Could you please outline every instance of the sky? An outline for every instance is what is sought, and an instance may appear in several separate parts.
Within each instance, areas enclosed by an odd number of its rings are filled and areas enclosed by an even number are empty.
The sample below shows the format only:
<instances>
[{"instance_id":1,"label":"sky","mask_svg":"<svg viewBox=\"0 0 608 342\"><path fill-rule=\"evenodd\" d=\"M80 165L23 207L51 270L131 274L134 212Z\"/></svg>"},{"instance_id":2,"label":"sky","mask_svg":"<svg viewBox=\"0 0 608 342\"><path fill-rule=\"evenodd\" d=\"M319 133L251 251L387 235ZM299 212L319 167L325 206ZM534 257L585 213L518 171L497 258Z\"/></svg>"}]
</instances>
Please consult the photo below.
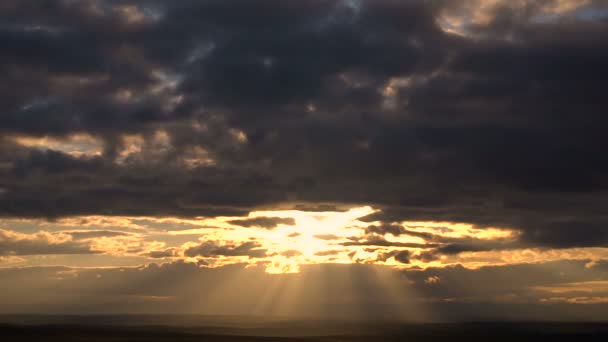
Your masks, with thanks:
<instances>
[{"instance_id":1,"label":"sky","mask_svg":"<svg viewBox=\"0 0 608 342\"><path fill-rule=\"evenodd\" d=\"M444 321L468 319L519 320L599 320L608 318L608 162L606 79L608 75L608 1L602 0L97 0L3 0L0 7L0 215L0 313L92 314L103 313L185 313L287 317Z\"/></svg>"}]
</instances>

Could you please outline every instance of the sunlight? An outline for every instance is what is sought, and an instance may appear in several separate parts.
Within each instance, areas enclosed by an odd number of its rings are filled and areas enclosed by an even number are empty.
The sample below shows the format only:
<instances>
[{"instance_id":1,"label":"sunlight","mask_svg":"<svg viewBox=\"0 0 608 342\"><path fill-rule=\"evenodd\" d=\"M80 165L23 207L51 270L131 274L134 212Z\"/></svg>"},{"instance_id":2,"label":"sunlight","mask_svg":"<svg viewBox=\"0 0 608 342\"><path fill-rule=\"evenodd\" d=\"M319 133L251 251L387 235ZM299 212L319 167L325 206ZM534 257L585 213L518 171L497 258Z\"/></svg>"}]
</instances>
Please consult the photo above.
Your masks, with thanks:
<instances>
[{"instance_id":1,"label":"sunlight","mask_svg":"<svg viewBox=\"0 0 608 342\"><path fill-rule=\"evenodd\" d=\"M25 147L34 148L41 150L50 150L62 152L76 158L83 157L90 157L101 156L103 148L101 140L88 134L73 134L66 137L56 137L48 135L39 137L35 136L19 135L10 137L8 138L17 144Z\"/></svg>"},{"instance_id":2,"label":"sunlight","mask_svg":"<svg viewBox=\"0 0 608 342\"><path fill-rule=\"evenodd\" d=\"M347 255L353 249L338 245L350 237L361 235L361 228L370 225L356 219L376 212L372 207L365 207L353 208L344 212L306 212L294 210L270 211L257 211L250 214L248 218L270 217L277 218L294 218L295 225L279 224L275 229L267 229L256 227L246 228L247 238L261 242L269 251L271 256L266 265L266 272L271 273L292 273L299 272L299 264L312 264L330 261L334 263L352 263L351 258ZM205 238L210 237L224 240L235 241L243 240L243 228L238 229L226 222L241 218L233 217L222 217L211 220L207 220L203 223L219 229L199 229L195 231L205 235Z\"/></svg>"}]
</instances>

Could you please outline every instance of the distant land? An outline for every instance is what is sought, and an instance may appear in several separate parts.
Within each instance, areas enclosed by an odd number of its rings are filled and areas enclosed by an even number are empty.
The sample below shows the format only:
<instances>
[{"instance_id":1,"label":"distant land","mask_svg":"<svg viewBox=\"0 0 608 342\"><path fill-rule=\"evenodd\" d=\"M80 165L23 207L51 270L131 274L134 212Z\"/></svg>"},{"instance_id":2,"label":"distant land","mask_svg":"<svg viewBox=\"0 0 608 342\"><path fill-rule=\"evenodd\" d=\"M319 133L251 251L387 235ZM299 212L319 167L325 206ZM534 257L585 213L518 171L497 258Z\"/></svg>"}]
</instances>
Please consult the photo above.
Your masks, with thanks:
<instances>
[{"instance_id":1,"label":"distant land","mask_svg":"<svg viewBox=\"0 0 608 342\"><path fill-rule=\"evenodd\" d=\"M523 322L479 322L457 323L430 323L426 324L391 322L341 321L264 319L252 317L232 317L185 315L106 315L84 316L32 315L1 315L0 320L0 334L5 341L196 341L445 341L552 341L558 340L587 341L608 341L608 323Z\"/></svg>"}]
</instances>

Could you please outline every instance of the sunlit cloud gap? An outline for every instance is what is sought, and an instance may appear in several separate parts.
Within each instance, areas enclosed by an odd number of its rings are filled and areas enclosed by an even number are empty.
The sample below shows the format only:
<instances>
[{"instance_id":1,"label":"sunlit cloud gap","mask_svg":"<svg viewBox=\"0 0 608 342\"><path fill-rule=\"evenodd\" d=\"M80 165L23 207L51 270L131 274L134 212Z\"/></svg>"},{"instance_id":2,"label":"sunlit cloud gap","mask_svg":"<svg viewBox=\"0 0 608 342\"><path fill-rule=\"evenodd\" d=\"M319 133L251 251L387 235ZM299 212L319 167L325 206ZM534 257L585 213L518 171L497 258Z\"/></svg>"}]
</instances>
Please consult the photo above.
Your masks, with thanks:
<instances>
[{"instance_id":1,"label":"sunlit cloud gap","mask_svg":"<svg viewBox=\"0 0 608 342\"><path fill-rule=\"evenodd\" d=\"M167 262L186 261L202 267L212 268L241 264L251 267L263 266L267 273L298 273L302 265L321 264L376 264L389 266L395 269L441 267L458 264L473 268L491 265L503 265L526 262L544 262L564 259L595 260L608 253L604 248L536 249L519 240L522 236L518 230L501 227L480 227L465 223L414 221L380 222L367 219L382 211L369 205L341 211L268 210L251 212L246 216L220 216L213 218L175 218L90 216L65 218L52 221L20 219L7 219L0 221L5 249L14 257L2 259L6 265L58 265L65 263L79 266L80 253L90 260L114 260L112 265L133 266L148 262ZM10 227L18 227L22 233L14 232ZM37 256L50 253L44 259Z\"/></svg>"}]
</instances>

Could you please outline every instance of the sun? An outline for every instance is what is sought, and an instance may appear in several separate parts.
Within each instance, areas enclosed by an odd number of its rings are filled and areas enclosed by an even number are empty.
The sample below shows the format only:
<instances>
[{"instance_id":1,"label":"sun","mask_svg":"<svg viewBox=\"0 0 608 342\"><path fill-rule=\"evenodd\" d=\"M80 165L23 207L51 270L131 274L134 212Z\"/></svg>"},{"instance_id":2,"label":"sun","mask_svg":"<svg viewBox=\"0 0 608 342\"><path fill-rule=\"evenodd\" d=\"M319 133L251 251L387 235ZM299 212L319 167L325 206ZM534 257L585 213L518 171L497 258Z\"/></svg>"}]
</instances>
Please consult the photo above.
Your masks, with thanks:
<instances>
[{"instance_id":1,"label":"sun","mask_svg":"<svg viewBox=\"0 0 608 342\"><path fill-rule=\"evenodd\" d=\"M308 212L292 210L286 211L261 211L251 213L250 217L270 217L293 218L295 225L281 225L270 231L261 232L261 236L271 249L276 251L266 269L270 273L281 273L298 272L300 264L315 264L330 261L334 263L351 263L352 259L348 255L352 250L339 244L351 237L360 235L363 228L370 224L359 221L357 219L375 212L374 208L368 206L350 209L344 212Z\"/></svg>"}]
</instances>

